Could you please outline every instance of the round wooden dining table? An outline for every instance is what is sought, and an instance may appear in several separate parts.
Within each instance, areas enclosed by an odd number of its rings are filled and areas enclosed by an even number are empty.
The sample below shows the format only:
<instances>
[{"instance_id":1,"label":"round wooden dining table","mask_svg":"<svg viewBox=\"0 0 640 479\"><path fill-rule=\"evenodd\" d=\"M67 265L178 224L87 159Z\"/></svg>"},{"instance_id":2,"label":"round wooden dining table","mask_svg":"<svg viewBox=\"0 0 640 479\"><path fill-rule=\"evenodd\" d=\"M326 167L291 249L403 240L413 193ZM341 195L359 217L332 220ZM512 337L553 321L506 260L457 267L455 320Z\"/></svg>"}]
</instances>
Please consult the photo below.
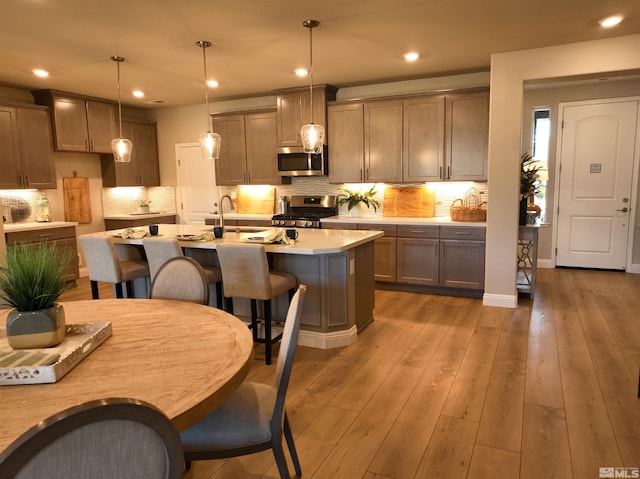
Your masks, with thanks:
<instances>
[{"instance_id":1,"label":"round wooden dining table","mask_svg":"<svg viewBox=\"0 0 640 479\"><path fill-rule=\"evenodd\" d=\"M63 302L67 324L111 322L112 335L54 384L0 385L0 452L24 432L44 419L67 408L95 399L125 397L143 400L153 404L167 415L179 431L185 430L219 406L243 382L250 368L253 346L250 331L242 321L224 311L198 304L165 300L137 299L107 299ZM0 324L4 324L7 312L0 313Z\"/></svg>"}]
</instances>

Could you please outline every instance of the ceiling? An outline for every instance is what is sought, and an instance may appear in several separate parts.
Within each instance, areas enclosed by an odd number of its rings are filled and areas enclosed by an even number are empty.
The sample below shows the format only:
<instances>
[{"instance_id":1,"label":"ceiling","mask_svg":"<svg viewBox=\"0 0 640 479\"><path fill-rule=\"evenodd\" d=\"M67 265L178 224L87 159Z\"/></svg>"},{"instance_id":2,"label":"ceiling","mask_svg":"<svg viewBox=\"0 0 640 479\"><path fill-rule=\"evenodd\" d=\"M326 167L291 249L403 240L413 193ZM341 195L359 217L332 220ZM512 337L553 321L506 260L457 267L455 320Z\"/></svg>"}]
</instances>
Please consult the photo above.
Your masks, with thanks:
<instances>
[{"instance_id":1,"label":"ceiling","mask_svg":"<svg viewBox=\"0 0 640 479\"><path fill-rule=\"evenodd\" d=\"M636 0L315 0L94 0L3 0L0 18L0 85L32 89L56 89L113 100L117 99L116 66L110 57L116 55L127 58L121 66L122 103L146 108L176 106L204 102L203 65L202 51L194 44L201 39L213 43L207 50L208 77L218 80L220 87L208 90L210 101L271 94L274 89L308 86L308 79L295 77L293 70L309 64L309 32L301 23L308 18L321 21L313 31L314 84L328 83L340 87L490 70L490 54L640 33L640 2ZM626 19L616 28L605 30L599 26L598 19L620 13ZM415 63L406 63L401 56L409 50L419 51L422 57ZM47 79L36 78L30 71L39 67L51 72ZM135 88L145 91L144 99L136 99L130 94Z\"/></svg>"}]
</instances>

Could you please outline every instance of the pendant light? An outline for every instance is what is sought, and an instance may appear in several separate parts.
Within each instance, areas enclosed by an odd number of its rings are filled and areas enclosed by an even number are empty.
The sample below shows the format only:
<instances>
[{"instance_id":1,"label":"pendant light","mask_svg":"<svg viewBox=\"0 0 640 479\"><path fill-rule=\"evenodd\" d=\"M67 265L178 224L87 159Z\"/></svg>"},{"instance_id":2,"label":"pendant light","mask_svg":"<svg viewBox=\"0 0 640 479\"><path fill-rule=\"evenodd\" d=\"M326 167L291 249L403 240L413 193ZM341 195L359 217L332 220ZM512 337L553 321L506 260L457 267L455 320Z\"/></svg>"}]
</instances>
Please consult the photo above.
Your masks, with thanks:
<instances>
[{"instance_id":1,"label":"pendant light","mask_svg":"<svg viewBox=\"0 0 640 479\"><path fill-rule=\"evenodd\" d=\"M205 99L207 114L207 132L200 135L199 142L203 158L214 160L219 158L221 142L221 138L219 134L212 132L211 122L211 118L209 110L206 59L206 49L212 44L208 41L203 40L196 42L197 47L202 48L203 55L204 73Z\"/></svg>"},{"instance_id":2,"label":"pendant light","mask_svg":"<svg viewBox=\"0 0 640 479\"><path fill-rule=\"evenodd\" d=\"M314 124L313 119L313 59L312 54L313 50L312 43L312 30L319 25L319 21L315 20L305 20L302 25L309 29L310 61L309 71L310 87L310 101L311 119L310 123L303 126L300 131L304 152L309 154L321 152L323 146L324 136L324 128L320 125Z\"/></svg>"},{"instance_id":3,"label":"pendant light","mask_svg":"<svg viewBox=\"0 0 640 479\"><path fill-rule=\"evenodd\" d=\"M111 141L111 147L115 162L131 162L132 146L132 142L128 139L123 138L122 133L121 95L120 82L120 63L125 61L125 57L116 56L112 56L111 60L115 61L117 65L117 78L118 102L119 137Z\"/></svg>"}]
</instances>

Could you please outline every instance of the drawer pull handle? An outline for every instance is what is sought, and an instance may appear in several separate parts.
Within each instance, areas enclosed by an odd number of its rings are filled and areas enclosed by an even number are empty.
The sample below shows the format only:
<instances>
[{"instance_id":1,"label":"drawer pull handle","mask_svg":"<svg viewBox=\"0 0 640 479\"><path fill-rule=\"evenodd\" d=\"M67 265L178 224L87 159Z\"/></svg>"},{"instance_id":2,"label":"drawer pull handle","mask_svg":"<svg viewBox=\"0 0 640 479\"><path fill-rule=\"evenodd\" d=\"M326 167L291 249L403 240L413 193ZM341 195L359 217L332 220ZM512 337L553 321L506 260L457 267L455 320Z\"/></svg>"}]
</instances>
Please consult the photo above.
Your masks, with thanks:
<instances>
[{"instance_id":1,"label":"drawer pull handle","mask_svg":"<svg viewBox=\"0 0 640 479\"><path fill-rule=\"evenodd\" d=\"M455 232L455 235L463 235L467 236L471 234L468 232Z\"/></svg>"},{"instance_id":2,"label":"drawer pull handle","mask_svg":"<svg viewBox=\"0 0 640 479\"><path fill-rule=\"evenodd\" d=\"M426 231L418 230L412 230L409 232L413 233L424 234L425 232Z\"/></svg>"},{"instance_id":3,"label":"drawer pull handle","mask_svg":"<svg viewBox=\"0 0 640 479\"><path fill-rule=\"evenodd\" d=\"M39 235L41 238L48 237L52 236L52 234L51 234L41 234Z\"/></svg>"}]
</instances>

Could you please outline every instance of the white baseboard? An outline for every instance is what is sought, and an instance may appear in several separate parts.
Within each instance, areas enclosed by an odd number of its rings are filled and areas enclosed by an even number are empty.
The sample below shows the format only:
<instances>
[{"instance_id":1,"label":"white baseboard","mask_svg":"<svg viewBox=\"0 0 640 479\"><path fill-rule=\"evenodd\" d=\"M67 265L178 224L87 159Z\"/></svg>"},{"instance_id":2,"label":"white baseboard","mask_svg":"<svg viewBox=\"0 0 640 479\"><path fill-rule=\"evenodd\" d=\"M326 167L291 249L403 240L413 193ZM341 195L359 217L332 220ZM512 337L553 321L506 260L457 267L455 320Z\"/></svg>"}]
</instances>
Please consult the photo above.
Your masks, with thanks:
<instances>
[{"instance_id":1,"label":"white baseboard","mask_svg":"<svg viewBox=\"0 0 640 479\"><path fill-rule=\"evenodd\" d=\"M628 272L634 274L640 274L640 264L632 264Z\"/></svg>"},{"instance_id":2,"label":"white baseboard","mask_svg":"<svg viewBox=\"0 0 640 479\"><path fill-rule=\"evenodd\" d=\"M508 308L516 308L518 304L518 299L517 295L514 296L510 295L503 295L489 294L485 293L483 296L483 305L488 306L492 306Z\"/></svg>"},{"instance_id":3,"label":"white baseboard","mask_svg":"<svg viewBox=\"0 0 640 479\"><path fill-rule=\"evenodd\" d=\"M298 345L312 347L322 349L329 349L347 346L355 342L357 338L357 330L356 326L354 326L347 330L334 332L324 333L309 331L301 329L299 332Z\"/></svg>"},{"instance_id":4,"label":"white baseboard","mask_svg":"<svg viewBox=\"0 0 640 479\"><path fill-rule=\"evenodd\" d=\"M88 268L86 267L80 267L79 270L79 277L88 277Z\"/></svg>"},{"instance_id":5,"label":"white baseboard","mask_svg":"<svg viewBox=\"0 0 640 479\"><path fill-rule=\"evenodd\" d=\"M537 267L540 268L545 268L550 269L555 268L555 265L552 259L538 259L537 262Z\"/></svg>"}]
</instances>

